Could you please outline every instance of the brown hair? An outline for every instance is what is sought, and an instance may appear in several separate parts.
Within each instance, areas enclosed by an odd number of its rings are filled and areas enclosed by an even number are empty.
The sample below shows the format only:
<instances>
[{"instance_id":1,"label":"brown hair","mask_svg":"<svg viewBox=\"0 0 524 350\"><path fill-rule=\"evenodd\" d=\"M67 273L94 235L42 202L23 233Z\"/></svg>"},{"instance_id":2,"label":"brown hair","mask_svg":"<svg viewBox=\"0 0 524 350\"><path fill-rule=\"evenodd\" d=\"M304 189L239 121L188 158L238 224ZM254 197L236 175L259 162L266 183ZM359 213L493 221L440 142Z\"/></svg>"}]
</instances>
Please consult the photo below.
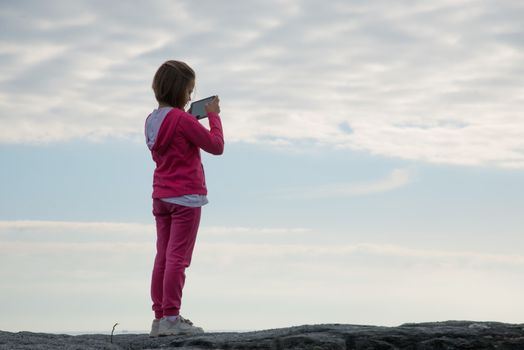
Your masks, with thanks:
<instances>
[{"instance_id":1,"label":"brown hair","mask_svg":"<svg viewBox=\"0 0 524 350\"><path fill-rule=\"evenodd\" d=\"M159 67L153 79L152 88L155 94L156 99L159 103L163 103L178 108L184 108L186 91L191 81L195 80L195 71L184 62L173 60L168 60Z\"/></svg>"}]
</instances>

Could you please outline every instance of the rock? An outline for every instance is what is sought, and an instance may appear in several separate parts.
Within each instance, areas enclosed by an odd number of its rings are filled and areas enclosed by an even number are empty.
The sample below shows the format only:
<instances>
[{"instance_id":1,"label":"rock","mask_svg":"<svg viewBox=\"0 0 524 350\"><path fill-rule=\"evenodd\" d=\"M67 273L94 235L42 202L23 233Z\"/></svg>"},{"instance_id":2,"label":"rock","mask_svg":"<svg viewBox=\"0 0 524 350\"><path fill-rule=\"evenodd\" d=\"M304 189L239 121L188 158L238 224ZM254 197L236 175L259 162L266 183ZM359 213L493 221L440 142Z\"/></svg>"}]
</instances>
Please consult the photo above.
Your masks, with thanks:
<instances>
[{"instance_id":1,"label":"rock","mask_svg":"<svg viewBox=\"0 0 524 350\"><path fill-rule=\"evenodd\" d=\"M489 349L510 350L524 349L524 325L493 322L448 321L444 322L418 323L403 324L397 327L388 327L334 324L308 325L286 328L240 333L235 332L211 333L195 336L180 336L149 338L147 334L125 334L115 335L111 344L109 335L83 335L75 336L25 332L13 333L0 331L0 349L62 349L66 350L103 349L127 350L168 349L192 350L203 349L255 349L282 350L286 349L319 350L329 349L334 350L400 350L467 349L478 350Z\"/></svg>"}]
</instances>

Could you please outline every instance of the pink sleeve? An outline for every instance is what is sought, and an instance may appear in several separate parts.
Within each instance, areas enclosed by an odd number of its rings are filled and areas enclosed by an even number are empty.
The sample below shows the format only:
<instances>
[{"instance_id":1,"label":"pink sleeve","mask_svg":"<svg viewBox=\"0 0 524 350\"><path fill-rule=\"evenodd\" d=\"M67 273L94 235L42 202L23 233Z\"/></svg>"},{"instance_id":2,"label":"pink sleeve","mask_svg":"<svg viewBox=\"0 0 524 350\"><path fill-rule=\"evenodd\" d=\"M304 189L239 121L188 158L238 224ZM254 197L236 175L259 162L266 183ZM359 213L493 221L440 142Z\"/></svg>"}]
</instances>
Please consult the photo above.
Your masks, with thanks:
<instances>
[{"instance_id":1,"label":"pink sleeve","mask_svg":"<svg viewBox=\"0 0 524 350\"><path fill-rule=\"evenodd\" d=\"M222 154L224 149L224 143L222 127L220 117L215 113L209 113L208 116L210 126L210 130L206 129L197 119L189 114L182 115L179 123L180 130L183 136L196 146L209 153L216 155Z\"/></svg>"}]
</instances>

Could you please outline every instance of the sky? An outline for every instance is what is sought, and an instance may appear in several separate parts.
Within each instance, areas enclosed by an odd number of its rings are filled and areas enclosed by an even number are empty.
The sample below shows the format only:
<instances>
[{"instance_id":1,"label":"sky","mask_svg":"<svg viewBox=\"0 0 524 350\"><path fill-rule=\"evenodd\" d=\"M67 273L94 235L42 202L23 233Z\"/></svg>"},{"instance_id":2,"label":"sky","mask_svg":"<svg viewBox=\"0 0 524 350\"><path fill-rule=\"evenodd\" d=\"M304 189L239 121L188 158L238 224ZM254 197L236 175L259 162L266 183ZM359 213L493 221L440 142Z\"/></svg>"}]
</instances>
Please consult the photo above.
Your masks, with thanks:
<instances>
[{"instance_id":1,"label":"sky","mask_svg":"<svg viewBox=\"0 0 524 350\"><path fill-rule=\"evenodd\" d=\"M187 277L181 314L206 330L254 330L307 324L336 323L393 326L408 322L470 320L521 323L524 312L524 223L521 216L524 203L524 6L521 1L438 0L429 2L264 0L244 1L0 1L0 320L0 330L51 332L108 332L117 321L117 332L148 331L153 317L149 291L155 248L155 231L151 205L153 161L144 141L144 120L157 105L150 85L157 67L169 58L187 62L197 74L193 100L219 94L226 146L223 156L203 155L209 202L204 208L197 243Z\"/></svg>"}]
</instances>

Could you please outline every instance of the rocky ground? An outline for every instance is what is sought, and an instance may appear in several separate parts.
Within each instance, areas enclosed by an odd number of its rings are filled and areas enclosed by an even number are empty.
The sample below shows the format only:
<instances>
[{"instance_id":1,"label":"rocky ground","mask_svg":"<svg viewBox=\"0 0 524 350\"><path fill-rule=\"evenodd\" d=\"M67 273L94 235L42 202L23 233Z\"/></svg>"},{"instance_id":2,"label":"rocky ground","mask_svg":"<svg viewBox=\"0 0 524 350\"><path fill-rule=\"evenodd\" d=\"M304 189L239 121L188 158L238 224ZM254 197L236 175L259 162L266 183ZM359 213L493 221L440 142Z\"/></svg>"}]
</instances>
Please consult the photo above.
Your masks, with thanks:
<instances>
[{"instance_id":1,"label":"rocky ground","mask_svg":"<svg viewBox=\"0 0 524 350\"><path fill-rule=\"evenodd\" d=\"M153 349L275 349L315 349L350 350L377 349L381 350L398 349L428 350L439 349L470 349L474 350L491 349L510 350L524 349L524 324L509 324L490 322L448 321L431 323L406 324L396 327L387 327L333 324L313 325L240 333L208 333L198 336L149 338L147 334L136 334L114 335L112 344L110 335L81 335L75 336L41 333L23 332L13 333L0 331L0 349L82 349L134 349L138 350Z\"/></svg>"}]
</instances>

